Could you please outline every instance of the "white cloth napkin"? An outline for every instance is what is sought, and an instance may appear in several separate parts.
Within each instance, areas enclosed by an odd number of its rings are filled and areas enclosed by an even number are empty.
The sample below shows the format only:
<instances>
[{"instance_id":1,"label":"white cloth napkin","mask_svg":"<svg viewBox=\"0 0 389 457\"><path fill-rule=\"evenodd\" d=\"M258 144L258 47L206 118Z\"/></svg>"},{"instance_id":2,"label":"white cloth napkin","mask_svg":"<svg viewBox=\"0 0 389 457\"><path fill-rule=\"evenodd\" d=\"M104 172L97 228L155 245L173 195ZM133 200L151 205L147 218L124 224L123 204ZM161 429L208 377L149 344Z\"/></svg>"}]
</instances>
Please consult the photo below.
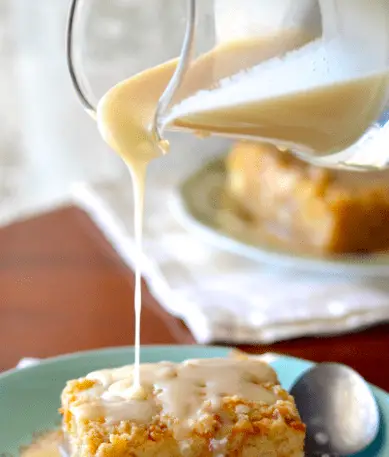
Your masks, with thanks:
<instances>
[{"instance_id":1,"label":"white cloth napkin","mask_svg":"<svg viewBox=\"0 0 389 457\"><path fill-rule=\"evenodd\" d=\"M167 311L183 320L199 343L221 342L234 343L267 343L307 335L334 334L352 331L376 323L389 320L389 281L382 279L354 279L341 276L312 274L292 269L278 269L270 265L260 264L238 255L218 249L198 238L181 226L169 209L169 200L177 185L183 178L206 160L210 160L215 153L225 149L225 143L214 140L200 141L178 136L173 139L173 151L167 156L152 165L149 174L145 211L143 273L153 294ZM78 204L87 211L126 263L133 268L136 256L133 235L133 206L130 176L120 181L91 184L79 184L74 189L74 196Z\"/></svg>"}]
</instances>

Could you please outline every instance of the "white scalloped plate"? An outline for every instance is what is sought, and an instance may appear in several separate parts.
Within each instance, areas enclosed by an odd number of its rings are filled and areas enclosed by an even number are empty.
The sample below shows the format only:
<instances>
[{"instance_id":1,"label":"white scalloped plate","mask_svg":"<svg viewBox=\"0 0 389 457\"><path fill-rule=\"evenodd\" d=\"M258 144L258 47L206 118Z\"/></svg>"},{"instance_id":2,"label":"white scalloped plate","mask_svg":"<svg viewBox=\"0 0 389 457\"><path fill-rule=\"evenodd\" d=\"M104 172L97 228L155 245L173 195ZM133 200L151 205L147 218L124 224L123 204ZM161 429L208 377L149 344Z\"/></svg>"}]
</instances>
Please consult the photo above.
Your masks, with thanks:
<instances>
[{"instance_id":1,"label":"white scalloped plate","mask_svg":"<svg viewBox=\"0 0 389 457\"><path fill-rule=\"evenodd\" d=\"M309 254L298 248L276 243L269 236L255 237L255 241L248 241L247 234L242 237L242 223L229 212L230 226L225 219L226 213L221 204L220 199L226 176L223 159L219 159L209 163L188 177L179 187L172 200L172 208L177 218L182 225L218 248L246 257L261 263L267 263L284 267L290 267L325 273L367 276L389 276L389 253L366 255L350 255L328 256ZM221 214L224 219L221 225Z\"/></svg>"}]
</instances>

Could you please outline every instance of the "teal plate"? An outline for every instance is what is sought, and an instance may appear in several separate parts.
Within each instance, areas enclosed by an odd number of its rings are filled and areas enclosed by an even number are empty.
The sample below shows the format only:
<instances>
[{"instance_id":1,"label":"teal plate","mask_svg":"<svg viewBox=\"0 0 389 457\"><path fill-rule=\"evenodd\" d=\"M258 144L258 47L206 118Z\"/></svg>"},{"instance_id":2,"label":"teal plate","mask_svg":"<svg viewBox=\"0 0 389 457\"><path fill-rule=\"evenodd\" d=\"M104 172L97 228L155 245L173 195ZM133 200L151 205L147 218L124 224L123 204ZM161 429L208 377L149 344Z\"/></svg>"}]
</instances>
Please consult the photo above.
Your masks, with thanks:
<instances>
[{"instance_id":1,"label":"teal plate","mask_svg":"<svg viewBox=\"0 0 389 457\"><path fill-rule=\"evenodd\" d=\"M7 372L0 376L0 453L17 455L20 447L30 443L35 433L52 429L59 425L60 419L57 412L60 393L67 380L82 376L91 371L103 368L108 368L133 363L133 348L115 348L89 352L85 352L46 360L39 365L24 369ZM142 349L142 358L144 362L154 362L164 360L177 361L192 358L225 357L231 349L226 348L191 346L150 346ZM381 410L382 422L380 433L373 445L357 457L389 457L389 395L376 387L372 387ZM275 368L284 387L288 389L301 374L312 366L310 362L282 356L276 356L270 364Z\"/></svg>"}]
</instances>

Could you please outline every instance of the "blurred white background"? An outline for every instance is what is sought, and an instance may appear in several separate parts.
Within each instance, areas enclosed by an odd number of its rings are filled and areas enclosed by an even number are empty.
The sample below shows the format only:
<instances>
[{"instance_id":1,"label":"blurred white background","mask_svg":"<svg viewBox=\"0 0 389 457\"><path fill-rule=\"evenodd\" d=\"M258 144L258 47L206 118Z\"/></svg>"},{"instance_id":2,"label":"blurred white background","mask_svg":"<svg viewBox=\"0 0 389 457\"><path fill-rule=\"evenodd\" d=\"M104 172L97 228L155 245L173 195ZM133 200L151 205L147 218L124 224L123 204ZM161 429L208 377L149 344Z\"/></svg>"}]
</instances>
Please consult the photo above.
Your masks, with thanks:
<instances>
[{"instance_id":1,"label":"blurred white background","mask_svg":"<svg viewBox=\"0 0 389 457\"><path fill-rule=\"evenodd\" d=\"M0 7L0 225L16 217L54 205L66 198L72 183L87 180L114 179L124 172L121 162L103 143L98 134L95 124L82 109L72 89L66 66L65 53L65 29L69 0L0 0ZM108 16L103 28L102 40L111 37L120 41L120 28L115 27L115 19ZM116 1L110 0L109 5L113 5Z\"/></svg>"}]
</instances>

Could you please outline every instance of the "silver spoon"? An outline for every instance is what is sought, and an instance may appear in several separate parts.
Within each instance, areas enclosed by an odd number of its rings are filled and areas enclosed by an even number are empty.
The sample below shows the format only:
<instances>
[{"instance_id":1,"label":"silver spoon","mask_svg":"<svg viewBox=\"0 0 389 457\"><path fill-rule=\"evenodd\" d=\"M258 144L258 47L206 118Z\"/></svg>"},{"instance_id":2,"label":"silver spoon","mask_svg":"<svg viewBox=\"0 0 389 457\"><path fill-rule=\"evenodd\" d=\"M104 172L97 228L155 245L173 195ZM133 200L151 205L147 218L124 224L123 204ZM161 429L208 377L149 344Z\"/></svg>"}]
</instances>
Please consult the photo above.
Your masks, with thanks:
<instances>
[{"instance_id":1,"label":"silver spoon","mask_svg":"<svg viewBox=\"0 0 389 457\"><path fill-rule=\"evenodd\" d=\"M307 435L305 449L306 457L336 457L353 455L367 448L375 439L379 431L380 419L379 410L375 399L368 385L360 375L350 368L340 364L327 363L317 365L306 373L295 383L290 392L294 397L303 422L307 425Z\"/></svg>"}]
</instances>

